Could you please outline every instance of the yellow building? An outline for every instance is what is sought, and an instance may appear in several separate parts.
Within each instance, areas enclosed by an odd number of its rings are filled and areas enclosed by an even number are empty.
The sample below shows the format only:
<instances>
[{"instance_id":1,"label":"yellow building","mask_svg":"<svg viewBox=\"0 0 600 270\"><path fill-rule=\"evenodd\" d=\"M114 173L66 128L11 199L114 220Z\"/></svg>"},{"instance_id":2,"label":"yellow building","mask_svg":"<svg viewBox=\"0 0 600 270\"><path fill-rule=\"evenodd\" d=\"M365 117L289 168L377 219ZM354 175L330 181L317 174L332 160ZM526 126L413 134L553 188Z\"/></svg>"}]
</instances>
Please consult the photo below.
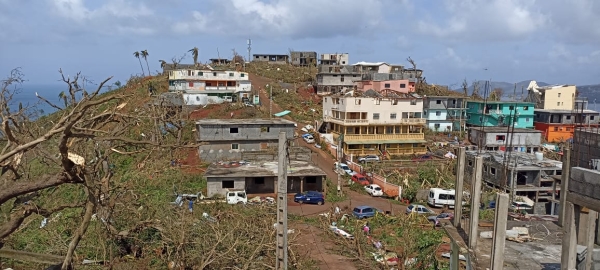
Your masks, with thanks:
<instances>
[{"instance_id":1,"label":"yellow building","mask_svg":"<svg viewBox=\"0 0 600 270\"><path fill-rule=\"evenodd\" d=\"M390 91L377 92L370 90L363 93L353 91L346 95L335 95L324 97L323 102L323 108L324 120L327 124L327 132L332 134L336 141L343 134L342 144L344 155L360 156L372 154L380 155L386 151L389 155L426 154L425 140L423 131L426 124L426 119L422 118L423 104L423 98L415 94L408 94Z\"/></svg>"},{"instance_id":2,"label":"yellow building","mask_svg":"<svg viewBox=\"0 0 600 270\"><path fill-rule=\"evenodd\" d=\"M536 103L535 107L536 109L553 110L573 110L576 102L576 85L554 85L539 87L535 81L531 81L527 90L529 91L528 96L525 101Z\"/></svg>"}]
</instances>

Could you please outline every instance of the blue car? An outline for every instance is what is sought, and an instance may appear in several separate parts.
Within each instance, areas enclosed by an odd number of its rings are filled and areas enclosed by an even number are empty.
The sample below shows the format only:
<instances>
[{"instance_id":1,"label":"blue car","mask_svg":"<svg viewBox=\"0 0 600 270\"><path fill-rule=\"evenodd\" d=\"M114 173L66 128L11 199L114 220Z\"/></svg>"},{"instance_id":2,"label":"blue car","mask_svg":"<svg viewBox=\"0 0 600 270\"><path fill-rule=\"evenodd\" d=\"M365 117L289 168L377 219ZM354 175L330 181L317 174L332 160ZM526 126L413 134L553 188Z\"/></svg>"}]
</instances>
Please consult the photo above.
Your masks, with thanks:
<instances>
[{"instance_id":1,"label":"blue car","mask_svg":"<svg viewBox=\"0 0 600 270\"><path fill-rule=\"evenodd\" d=\"M354 208L353 210L353 214L356 218L360 219L374 217L377 212L382 213L384 213L382 211L370 206L362 205L364 206L359 206Z\"/></svg>"},{"instance_id":2,"label":"blue car","mask_svg":"<svg viewBox=\"0 0 600 270\"><path fill-rule=\"evenodd\" d=\"M315 191L305 191L307 192L299 193L295 194L294 198L294 202L301 203L309 203L314 204L321 205L325 203L325 199L322 193Z\"/></svg>"}]
</instances>

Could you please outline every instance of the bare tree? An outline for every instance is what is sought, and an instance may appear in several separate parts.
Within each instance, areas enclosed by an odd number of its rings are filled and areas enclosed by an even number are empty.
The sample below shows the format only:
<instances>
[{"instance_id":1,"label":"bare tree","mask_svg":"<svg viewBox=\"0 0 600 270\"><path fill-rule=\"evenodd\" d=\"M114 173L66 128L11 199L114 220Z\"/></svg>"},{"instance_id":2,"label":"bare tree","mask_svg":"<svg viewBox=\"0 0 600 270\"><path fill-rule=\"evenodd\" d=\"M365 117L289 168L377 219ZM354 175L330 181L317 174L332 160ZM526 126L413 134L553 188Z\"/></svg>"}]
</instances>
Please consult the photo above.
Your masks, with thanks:
<instances>
[{"instance_id":1,"label":"bare tree","mask_svg":"<svg viewBox=\"0 0 600 270\"><path fill-rule=\"evenodd\" d=\"M501 88L494 88L490 93L489 97L490 101L500 101L504 93L504 90Z\"/></svg>"},{"instance_id":2,"label":"bare tree","mask_svg":"<svg viewBox=\"0 0 600 270\"><path fill-rule=\"evenodd\" d=\"M480 82L478 81L473 81L472 85L473 89L473 91L471 95L471 97L478 99L481 99L481 95L479 94L480 88Z\"/></svg>"},{"instance_id":3,"label":"bare tree","mask_svg":"<svg viewBox=\"0 0 600 270\"><path fill-rule=\"evenodd\" d=\"M463 95L466 97L470 96L468 94L468 90L469 86L467 81L465 77L461 85L463 91Z\"/></svg>"}]
</instances>

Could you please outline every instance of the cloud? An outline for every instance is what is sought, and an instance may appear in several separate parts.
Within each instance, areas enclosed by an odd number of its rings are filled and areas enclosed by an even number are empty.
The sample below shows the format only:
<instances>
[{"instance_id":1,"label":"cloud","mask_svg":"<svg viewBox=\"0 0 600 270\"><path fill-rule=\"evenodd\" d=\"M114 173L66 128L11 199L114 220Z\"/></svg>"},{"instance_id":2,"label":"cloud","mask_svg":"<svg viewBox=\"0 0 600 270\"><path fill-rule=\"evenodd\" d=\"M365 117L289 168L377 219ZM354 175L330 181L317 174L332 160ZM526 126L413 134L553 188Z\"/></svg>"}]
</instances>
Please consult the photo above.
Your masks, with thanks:
<instances>
[{"instance_id":1,"label":"cloud","mask_svg":"<svg viewBox=\"0 0 600 270\"><path fill-rule=\"evenodd\" d=\"M332 38L338 36L353 36L368 33L377 26L382 24L382 18L383 0L331 0L327 1L315 0L305 0L301 1L291 0L213 0L210 11L193 10L187 19L173 24L173 30L178 33L187 34L197 33L246 37L280 37L303 38Z\"/></svg>"},{"instance_id":2,"label":"cloud","mask_svg":"<svg viewBox=\"0 0 600 270\"><path fill-rule=\"evenodd\" d=\"M548 19L546 15L536 10L536 1L530 0L456 0L452 1L444 1L445 7L444 13L449 14L449 16L440 20L438 18L434 19L418 20L416 28L419 33L437 38L455 41L495 41L518 40L524 38L547 25Z\"/></svg>"},{"instance_id":3,"label":"cloud","mask_svg":"<svg viewBox=\"0 0 600 270\"><path fill-rule=\"evenodd\" d=\"M553 30L564 43L574 43L578 44L587 43L596 43L600 42L600 15L600 6L597 0L573 0L566 2L563 0L544 0L542 3L540 0L540 9L550 15Z\"/></svg>"},{"instance_id":4,"label":"cloud","mask_svg":"<svg viewBox=\"0 0 600 270\"><path fill-rule=\"evenodd\" d=\"M470 69L472 70L477 69L481 69L481 65L478 63L467 57L462 57L456 53L454 49L450 48L447 48L437 57L439 61L448 61L456 67L460 69Z\"/></svg>"}]
</instances>

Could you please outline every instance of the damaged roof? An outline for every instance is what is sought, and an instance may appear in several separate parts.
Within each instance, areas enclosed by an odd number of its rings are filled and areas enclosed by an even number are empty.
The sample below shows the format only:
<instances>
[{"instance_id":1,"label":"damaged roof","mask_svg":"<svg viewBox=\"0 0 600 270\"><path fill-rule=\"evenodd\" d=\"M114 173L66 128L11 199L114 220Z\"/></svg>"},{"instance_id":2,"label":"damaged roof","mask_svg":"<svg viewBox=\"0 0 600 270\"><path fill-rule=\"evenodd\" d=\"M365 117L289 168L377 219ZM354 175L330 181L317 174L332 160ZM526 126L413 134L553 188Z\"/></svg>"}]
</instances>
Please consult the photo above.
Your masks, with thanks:
<instances>
[{"instance_id":1,"label":"damaged roof","mask_svg":"<svg viewBox=\"0 0 600 270\"><path fill-rule=\"evenodd\" d=\"M538 170L542 169L547 170L562 170L562 162L545 158L545 157L540 161L536 159L536 155L523 152L515 152L505 153L505 151L483 151L480 153L477 151L468 151L465 153L469 156L475 156L473 157L482 156L486 160L490 160L495 162L499 164L505 164L505 154L507 159L509 157L508 167L516 168L518 170Z\"/></svg>"},{"instance_id":2,"label":"damaged roof","mask_svg":"<svg viewBox=\"0 0 600 270\"><path fill-rule=\"evenodd\" d=\"M223 162L210 164L205 173L205 177L221 178L234 177L269 177L278 176L278 161L270 161L266 162ZM307 161L292 160L289 164L287 171L287 176L325 176L326 174L323 170Z\"/></svg>"}]
</instances>

